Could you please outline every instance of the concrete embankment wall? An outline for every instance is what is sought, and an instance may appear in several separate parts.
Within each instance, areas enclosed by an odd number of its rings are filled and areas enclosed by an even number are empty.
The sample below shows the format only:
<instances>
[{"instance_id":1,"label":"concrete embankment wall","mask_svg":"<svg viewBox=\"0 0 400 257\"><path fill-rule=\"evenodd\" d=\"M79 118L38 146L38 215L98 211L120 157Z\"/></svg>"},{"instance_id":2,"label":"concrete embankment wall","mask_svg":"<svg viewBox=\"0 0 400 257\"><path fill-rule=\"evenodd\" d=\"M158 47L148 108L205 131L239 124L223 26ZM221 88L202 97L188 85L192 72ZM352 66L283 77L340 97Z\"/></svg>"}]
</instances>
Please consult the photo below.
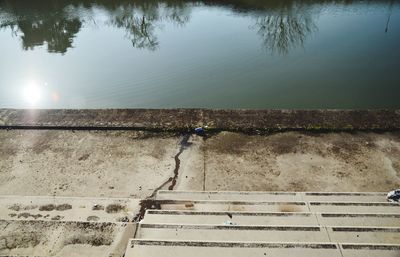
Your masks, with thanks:
<instances>
[{"instance_id":1,"label":"concrete embankment wall","mask_svg":"<svg viewBox=\"0 0 400 257\"><path fill-rule=\"evenodd\" d=\"M332 131L366 130L377 131L400 130L400 110L222 110L200 109L110 109L98 110L90 109L80 110L76 109L62 110L28 110L0 109L0 128L28 128L47 129L51 128L66 129L107 129L167 131L188 131L199 126L207 126L210 131L232 131L237 132L306 130L321 131L325 130Z\"/></svg>"}]
</instances>

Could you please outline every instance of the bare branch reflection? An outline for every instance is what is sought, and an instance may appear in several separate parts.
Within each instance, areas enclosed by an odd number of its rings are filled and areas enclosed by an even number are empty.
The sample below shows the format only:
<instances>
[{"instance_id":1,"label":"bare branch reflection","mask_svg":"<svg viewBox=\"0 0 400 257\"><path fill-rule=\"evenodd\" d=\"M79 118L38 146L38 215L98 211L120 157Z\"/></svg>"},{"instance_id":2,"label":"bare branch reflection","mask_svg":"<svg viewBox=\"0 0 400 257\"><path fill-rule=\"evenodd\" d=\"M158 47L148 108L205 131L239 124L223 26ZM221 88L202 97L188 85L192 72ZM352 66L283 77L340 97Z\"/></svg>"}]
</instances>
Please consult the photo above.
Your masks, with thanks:
<instances>
[{"instance_id":1,"label":"bare branch reflection","mask_svg":"<svg viewBox=\"0 0 400 257\"><path fill-rule=\"evenodd\" d=\"M303 46L305 41L312 33L317 31L318 29L311 14L305 9L301 9L291 5L290 7L281 9L262 17L258 17L255 24L252 28L257 30L258 35L261 37L264 47L272 53L277 53L283 55L288 53L293 48Z\"/></svg>"},{"instance_id":2,"label":"bare branch reflection","mask_svg":"<svg viewBox=\"0 0 400 257\"><path fill-rule=\"evenodd\" d=\"M132 14L117 16L110 22L114 25L119 28L124 28L128 36L131 39L133 47L141 49L148 49L154 51L158 47L159 43L157 37L154 32L155 28L154 22L154 17L149 17L144 15L136 16Z\"/></svg>"},{"instance_id":3,"label":"bare branch reflection","mask_svg":"<svg viewBox=\"0 0 400 257\"><path fill-rule=\"evenodd\" d=\"M122 10L115 12L110 15L110 24L116 27L125 29L127 36L131 39L133 47L140 49L156 50L159 45L159 42L155 31L162 28L164 22L169 22L175 25L182 26L188 22L190 18L189 6L185 3L181 1L163 3L158 1L144 1L133 5L125 6Z\"/></svg>"}]
</instances>

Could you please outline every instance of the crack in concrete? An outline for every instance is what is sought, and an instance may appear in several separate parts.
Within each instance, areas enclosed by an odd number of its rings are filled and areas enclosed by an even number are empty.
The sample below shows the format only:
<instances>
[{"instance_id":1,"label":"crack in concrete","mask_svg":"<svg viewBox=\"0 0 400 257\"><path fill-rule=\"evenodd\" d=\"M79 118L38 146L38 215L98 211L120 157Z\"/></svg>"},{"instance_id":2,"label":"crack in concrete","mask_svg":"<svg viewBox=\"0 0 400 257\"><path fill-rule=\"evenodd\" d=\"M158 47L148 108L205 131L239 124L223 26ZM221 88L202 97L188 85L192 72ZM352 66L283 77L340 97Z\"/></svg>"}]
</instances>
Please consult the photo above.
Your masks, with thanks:
<instances>
[{"instance_id":1,"label":"crack in concrete","mask_svg":"<svg viewBox=\"0 0 400 257\"><path fill-rule=\"evenodd\" d=\"M164 187L169 183L171 183L171 184L168 188L168 190L173 190L176 185L177 181L179 177L179 172L181 161L179 157L187 147L189 147L192 143L188 142L191 135L192 134L184 134L179 144L180 146L178 153L174 156L175 163L174 174L173 176L169 177L167 181L163 182L161 185L154 189L154 190L151 195L145 198L144 200L140 201L140 209L138 213L134 219L132 220L139 222L144 216L147 209L160 209L160 206L154 198L157 192Z\"/></svg>"},{"instance_id":2,"label":"crack in concrete","mask_svg":"<svg viewBox=\"0 0 400 257\"><path fill-rule=\"evenodd\" d=\"M188 147L193 143L189 143L188 141L190 137L190 134L185 134L187 135L184 135L180 143L180 148L178 153L174 156L175 161L174 176L170 178L171 183L172 182L168 189L171 190L173 190L177 182L179 175L180 164L181 162L179 158L179 157L187 147Z\"/></svg>"},{"instance_id":3,"label":"crack in concrete","mask_svg":"<svg viewBox=\"0 0 400 257\"><path fill-rule=\"evenodd\" d=\"M190 134L185 134L181 140L179 144L180 146L178 153L174 156L175 163L175 167L173 172L174 176L168 178L168 180L163 183L154 190L150 196L145 199L150 199L154 198L156 193L162 188L166 186L168 183L172 182L170 186L168 188L169 190L173 190L177 182L178 176L179 178L180 161L179 157L183 152L183 151L192 144L188 142L188 141L190 137Z\"/></svg>"}]
</instances>

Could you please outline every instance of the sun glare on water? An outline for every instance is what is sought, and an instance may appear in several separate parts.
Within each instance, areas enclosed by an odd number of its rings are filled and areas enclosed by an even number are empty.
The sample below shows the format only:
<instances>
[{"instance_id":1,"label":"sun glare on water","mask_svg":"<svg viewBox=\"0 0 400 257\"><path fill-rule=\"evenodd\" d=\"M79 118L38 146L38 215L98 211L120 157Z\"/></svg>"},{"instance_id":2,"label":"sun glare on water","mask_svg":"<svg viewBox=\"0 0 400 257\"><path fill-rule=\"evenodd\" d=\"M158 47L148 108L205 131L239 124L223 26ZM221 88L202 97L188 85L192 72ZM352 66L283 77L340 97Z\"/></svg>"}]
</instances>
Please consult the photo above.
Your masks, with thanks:
<instances>
[{"instance_id":1,"label":"sun glare on water","mask_svg":"<svg viewBox=\"0 0 400 257\"><path fill-rule=\"evenodd\" d=\"M29 104L33 106L38 104L40 101L42 97L42 89L36 82L32 81L31 81L27 83L22 92L24 100Z\"/></svg>"}]
</instances>

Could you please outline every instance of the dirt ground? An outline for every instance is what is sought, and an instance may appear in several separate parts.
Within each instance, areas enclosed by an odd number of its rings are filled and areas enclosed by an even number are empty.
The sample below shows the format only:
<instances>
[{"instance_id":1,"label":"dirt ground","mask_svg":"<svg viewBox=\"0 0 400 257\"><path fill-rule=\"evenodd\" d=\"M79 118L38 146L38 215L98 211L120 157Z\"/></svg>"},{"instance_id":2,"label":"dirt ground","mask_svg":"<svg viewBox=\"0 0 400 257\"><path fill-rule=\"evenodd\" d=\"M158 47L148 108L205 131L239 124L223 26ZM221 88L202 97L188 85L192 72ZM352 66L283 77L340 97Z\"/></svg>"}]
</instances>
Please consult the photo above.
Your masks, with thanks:
<instances>
[{"instance_id":1,"label":"dirt ground","mask_svg":"<svg viewBox=\"0 0 400 257\"><path fill-rule=\"evenodd\" d=\"M263 191L386 191L400 186L400 132L372 133L363 132L349 133L316 133L288 132L265 135L246 135L237 133L223 132L204 138L195 135L191 135L181 154L175 158L181 147L182 135L129 131L72 131L28 130L0 130L0 195L38 195L145 198L170 178L177 172L175 190L240 190ZM171 183L165 183L164 189L169 187Z\"/></svg>"}]
</instances>

